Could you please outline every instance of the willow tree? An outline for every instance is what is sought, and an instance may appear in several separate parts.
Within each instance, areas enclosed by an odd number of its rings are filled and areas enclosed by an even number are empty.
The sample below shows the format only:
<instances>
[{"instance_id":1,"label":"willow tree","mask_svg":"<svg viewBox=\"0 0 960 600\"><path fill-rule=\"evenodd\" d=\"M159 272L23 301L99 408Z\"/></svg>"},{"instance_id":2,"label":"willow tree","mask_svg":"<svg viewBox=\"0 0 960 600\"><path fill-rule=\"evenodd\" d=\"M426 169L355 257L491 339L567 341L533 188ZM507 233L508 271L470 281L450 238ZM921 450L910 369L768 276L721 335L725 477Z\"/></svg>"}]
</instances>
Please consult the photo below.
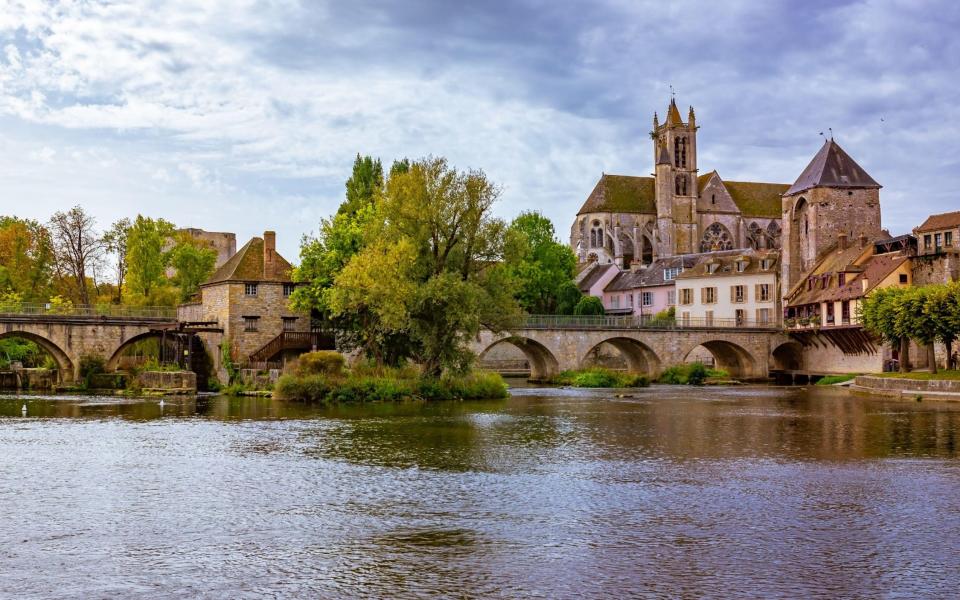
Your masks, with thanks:
<instances>
[{"instance_id":1,"label":"willow tree","mask_svg":"<svg viewBox=\"0 0 960 600\"><path fill-rule=\"evenodd\" d=\"M367 315L370 319L359 327L360 346L369 353L379 339L392 335L406 338L409 357L420 363L426 376L438 376L445 370L460 372L469 366L473 357L467 346L483 326L498 332L519 313L511 278L501 263L505 224L492 216L492 208L501 191L480 171L457 171L441 158L428 158L410 163L409 168L393 170L364 232L364 249L351 257L325 294L324 302L334 316L351 313Z\"/></svg>"}]
</instances>

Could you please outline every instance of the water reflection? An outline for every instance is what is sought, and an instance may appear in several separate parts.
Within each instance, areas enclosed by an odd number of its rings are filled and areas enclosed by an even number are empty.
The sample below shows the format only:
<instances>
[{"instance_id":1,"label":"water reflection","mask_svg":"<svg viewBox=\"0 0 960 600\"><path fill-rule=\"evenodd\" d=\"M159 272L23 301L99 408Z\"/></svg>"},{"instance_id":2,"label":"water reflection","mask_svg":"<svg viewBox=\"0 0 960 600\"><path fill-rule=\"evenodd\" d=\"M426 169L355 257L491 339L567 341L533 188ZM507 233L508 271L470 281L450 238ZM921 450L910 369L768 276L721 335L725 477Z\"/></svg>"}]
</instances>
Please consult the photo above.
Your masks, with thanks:
<instances>
[{"instance_id":1,"label":"water reflection","mask_svg":"<svg viewBox=\"0 0 960 600\"><path fill-rule=\"evenodd\" d=\"M960 463L957 459L960 405L866 400L836 389L658 387L625 393L523 388L506 401L318 407L259 398L144 399L140 398L0 396L0 508L0 537L16 541L0 550L0 596L189 597L523 596L540 597L702 596L799 597L951 596L960 582Z\"/></svg>"}]
</instances>

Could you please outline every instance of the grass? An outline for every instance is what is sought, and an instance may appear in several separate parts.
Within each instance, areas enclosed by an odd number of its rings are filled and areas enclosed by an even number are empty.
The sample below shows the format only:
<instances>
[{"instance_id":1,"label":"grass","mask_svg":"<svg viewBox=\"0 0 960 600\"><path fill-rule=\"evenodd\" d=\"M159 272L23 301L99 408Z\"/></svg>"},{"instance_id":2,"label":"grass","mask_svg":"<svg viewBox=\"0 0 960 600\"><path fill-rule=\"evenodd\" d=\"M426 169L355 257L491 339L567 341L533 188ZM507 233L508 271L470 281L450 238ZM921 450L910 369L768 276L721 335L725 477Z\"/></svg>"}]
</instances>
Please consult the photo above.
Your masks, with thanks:
<instances>
[{"instance_id":1,"label":"grass","mask_svg":"<svg viewBox=\"0 0 960 600\"><path fill-rule=\"evenodd\" d=\"M702 385L710 379L721 380L729 379L729 373L721 369L713 369L707 368L703 363L697 362L671 366L665 369L657 379L657 383L680 385Z\"/></svg>"},{"instance_id":2,"label":"grass","mask_svg":"<svg viewBox=\"0 0 960 600\"><path fill-rule=\"evenodd\" d=\"M650 384L649 380L646 376L626 373L600 368L588 368L590 369L565 371L550 380L552 384L586 388L613 388L646 387Z\"/></svg>"},{"instance_id":3,"label":"grass","mask_svg":"<svg viewBox=\"0 0 960 600\"><path fill-rule=\"evenodd\" d=\"M816 385L820 385L824 386L837 384L852 380L860 374L844 374L842 375L829 375L817 380Z\"/></svg>"},{"instance_id":4,"label":"grass","mask_svg":"<svg viewBox=\"0 0 960 600\"><path fill-rule=\"evenodd\" d=\"M922 372L916 372L898 373L900 372L876 374L876 376L881 377L904 379L925 380L960 380L960 370L941 370L936 373Z\"/></svg>"},{"instance_id":5,"label":"grass","mask_svg":"<svg viewBox=\"0 0 960 600\"><path fill-rule=\"evenodd\" d=\"M409 369L359 368L343 376L324 374L297 375L287 374L280 377L274 387L275 396L282 399L327 404L378 402L394 402L415 399L432 401L441 400L463 400L503 398L507 396L507 386L499 374L482 371L475 371L463 376L453 376L436 379L423 377Z\"/></svg>"}]
</instances>

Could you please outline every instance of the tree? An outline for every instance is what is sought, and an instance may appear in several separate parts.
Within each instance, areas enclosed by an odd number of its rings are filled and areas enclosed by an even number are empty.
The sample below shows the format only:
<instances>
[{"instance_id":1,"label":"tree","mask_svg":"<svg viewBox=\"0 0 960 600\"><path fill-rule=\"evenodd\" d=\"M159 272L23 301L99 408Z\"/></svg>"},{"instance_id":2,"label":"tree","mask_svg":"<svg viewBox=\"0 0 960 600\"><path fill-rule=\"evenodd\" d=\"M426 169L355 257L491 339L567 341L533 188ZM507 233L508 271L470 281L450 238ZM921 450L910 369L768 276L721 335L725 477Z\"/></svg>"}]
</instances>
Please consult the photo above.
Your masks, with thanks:
<instances>
[{"instance_id":1,"label":"tree","mask_svg":"<svg viewBox=\"0 0 960 600\"><path fill-rule=\"evenodd\" d=\"M102 260L104 249L103 238L95 233L95 219L78 205L65 212L57 211L51 218L49 225L57 267L64 276L72 280L76 296L81 303L87 305L90 301L87 278L88 271L92 271Z\"/></svg>"},{"instance_id":2,"label":"tree","mask_svg":"<svg viewBox=\"0 0 960 600\"><path fill-rule=\"evenodd\" d=\"M511 282L499 260L502 256L504 224L491 216L491 209L500 192L480 171L457 172L444 159L428 158L411 163L407 171L396 170L391 176L362 237L366 243L335 278L334 285L324 292L324 302L334 316L352 313L367 319L361 328L362 348L374 356L378 342L388 336L407 337L410 356L420 363L425 374L438 377L444 370L463 371L472 359L466 344L484 326L497 332L519 312Z\"/></svg>"},{"instance_id":3,"label":"tree","mask_svg":"<svg viewBox=\"0 0 960 600\"><path fill-rule=\"evenodd\" d=\"M594 296L584 296L574 308L574 314L580 316L600 316L605 314L604 308L601 300Z\"/></svg>"},{"instance_id":4,"label":"tree","mask_svg":"<svg viewBox=\"0 0 960 600\"><path fill-rule=\"evenodd\" d=\"M122 218L112 224L110 228L105 233L103 239L105 250L114 256L114 268L116 279L116 304L122 304L123 298L123 289L127 273L127 256L128 236L131 225L130 218Z\"/></svg>"},{"instance_id":5,"label":"tree","mask_svg":"<svg viewBox=\"0 0 960 600\"><path fill-rule=\"evenodd\" d=\"M150 298L152 292L166 283L165 270L168 263L168 256L164 249L168 239L174 232L174 225L162 219L153 219L138 215L128 232L126 257L127 263L127 280L131 291L146 300Z\"/></svg>"},{"instance_id":6,"label":"tree","mask_svg":"<svg viewBox=\"0 0 960 600\"><path fill-rule=\"evenodd\" d=\"M11 290L19 294L24 300L37 302L46 299L49 295L54 257L49 230L37 221L12 217L0 217L0 290Z\"/></svg>"},{"instance_id":7,"label":"tree","mask_svg":"<svg viewBox=\"0 0 960 600\"><path fill-rule=\"evenodd\" d=\"M572 281L576 265L576 257L570 248L556 240L552 222L538 212L524 212L513 220L506 232L504 260L511 275L517 279L519 287L517 296L521 306L531 314L552 314L558 312L558 293L563 284Z\"/></svg>"},{"instance_id":8,"label":"tree","mask_svg":"<svg viewBox=\"0 0 960 600\"><path fill-rule=\"evenodd\" d=\"M575 308L583 297L583 295L576 283L571 280L564 282L560 285L555 293L557 302L556 314L563 315L573 315Z\"/></svg>"},{"instance_id":9,"label":"tree","mask_svg":"<svg viewBox=\"0 0 960 600\"><path fill-rule=\"evenodd\" d=\"M930 293L930 287L908 288L905 293L899 298L896 305L897 323L897 328L902 337L911 338L927 348L928 362L931 373L937 373L937 367L935 359L934 343L938 337L938 328L935 320L928 313L928 301Z\"/></svg>"},{"instance_id":10,"label":"tree","mask_svg":"<svg viewBox=\"0 0 960 600\"><path fill-rule=\"evenodd\" d=\"M358 152L355 160L351 176L346 183L346 201L339 206L338 214L344 214L353 215L364 206L368 205L376 192L382 189L384 182L383 168L379 159L374 160L371 156L361 157Z\"/></svg>"},{"instance_id":11,"label":"tree","mask_svg":"<svg viewBox=\"0 0 960 600\"><path fill-rule=\"evenodd\" d=\"M907 288L889 287L876 290L858 304L859 319L864 328L878 337L883 341L892 345L894 349L900 347L900 371L905 373L908 369L909 355L909 338L904 336L898 321L898 313L900 300L907 293Z\"/></svg>"},{"instance_id":12,"label":"tree","mask_svg":"<svg viewBox=\"0 0 960 600\"><path fill-rule=\"evenodd\" d=\"M199 286L213 274L217 257L217 252L210 244L192 237L188 234L183 234L178 237L176 245L169 251L169 265L176 270L173 281L180 289L180 301L187 301L199 291Z\"/></svg>"},{"instance_id":13,"label":"tree","mask_svg":"<svg viewBox=\"0 0 960 600\"><path fill-rule=\"evenodd\" d=\"M946 365L948 369L952 368L953 344L960 335L960 282L954 282L946 285L935 285L928 288L924 314L931 323L935 331L935 337L944 344L946 352Z\"/></svg>"}]
</instances>

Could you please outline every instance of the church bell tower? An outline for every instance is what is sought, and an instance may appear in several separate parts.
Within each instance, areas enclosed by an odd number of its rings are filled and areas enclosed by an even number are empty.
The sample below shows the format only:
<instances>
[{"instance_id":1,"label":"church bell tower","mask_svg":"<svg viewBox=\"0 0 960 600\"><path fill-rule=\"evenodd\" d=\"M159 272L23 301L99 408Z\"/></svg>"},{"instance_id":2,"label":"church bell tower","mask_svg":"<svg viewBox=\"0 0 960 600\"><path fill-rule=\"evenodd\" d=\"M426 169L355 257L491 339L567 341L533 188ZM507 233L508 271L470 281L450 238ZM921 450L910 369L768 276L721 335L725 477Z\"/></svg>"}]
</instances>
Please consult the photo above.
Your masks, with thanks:
<instances>
[{"instance_id":1,"label":"church bell tower","mask_svg":"<svg viewBox=\"0 0 960 600\"><path fill-rule=\"evenodd\" d=\"M658 243L657 244L657 257L665 257L694 252L699 238L697 212L697 163L696 126L694 110L690 106L687 122L683 122L675 101L671 98L664 123L660 124L656 113L654 117L654 127L651 133L654 147Z\"/></svg>"}]
</instances>

